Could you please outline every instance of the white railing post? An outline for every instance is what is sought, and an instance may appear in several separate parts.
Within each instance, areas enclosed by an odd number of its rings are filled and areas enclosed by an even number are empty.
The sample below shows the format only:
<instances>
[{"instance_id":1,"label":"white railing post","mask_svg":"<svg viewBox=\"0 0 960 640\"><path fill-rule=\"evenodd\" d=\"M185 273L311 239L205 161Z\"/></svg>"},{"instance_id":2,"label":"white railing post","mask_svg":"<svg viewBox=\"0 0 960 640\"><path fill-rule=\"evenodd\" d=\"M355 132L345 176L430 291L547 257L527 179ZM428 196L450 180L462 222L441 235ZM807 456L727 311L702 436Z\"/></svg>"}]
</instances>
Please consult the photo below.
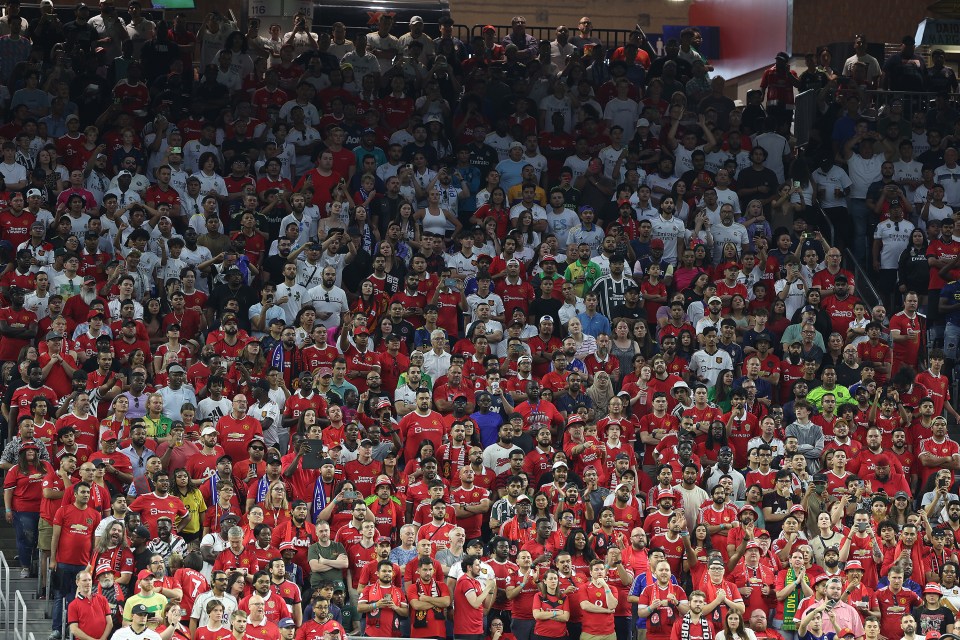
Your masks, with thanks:
<instances>
[{"instance_id":1,"label":"white railing post","mask_svg":"<svg viewBox=\"0 0 960 640\"><path fill-rule=\"evenodd\" d=\"M14 640L27 640L27 634L26 630L27 620L27 606L21 593L18 589L15 593L14 616L14 623L13 634ZM22 612L22 620L21 617L21 610Z\"/></svg>"},{"instance_id":2,"label":"white railing post","mask_svg":"<svg viewBox=\"0 0 960 640\"><path fill-rule=\"evenodd\" d=\"M3 553L0 551L0 605L3 611L3 633L5 639L9 631L10 613L10 569Z\"/></svg>"}]
</instances>

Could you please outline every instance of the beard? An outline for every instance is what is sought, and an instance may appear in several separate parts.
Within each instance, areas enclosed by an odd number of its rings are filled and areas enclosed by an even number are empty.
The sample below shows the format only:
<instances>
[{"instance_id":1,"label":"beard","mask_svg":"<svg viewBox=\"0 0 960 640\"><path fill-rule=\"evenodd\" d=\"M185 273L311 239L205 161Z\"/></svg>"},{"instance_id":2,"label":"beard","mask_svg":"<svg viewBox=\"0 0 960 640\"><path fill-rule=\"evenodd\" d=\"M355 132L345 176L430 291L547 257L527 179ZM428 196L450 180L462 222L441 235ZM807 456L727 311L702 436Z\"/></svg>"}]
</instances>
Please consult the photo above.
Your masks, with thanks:
<instances>
[{"instance_id":1,"label":"beard","mask_svg":"<svg viewBox=\"0 0 960 640\"><path fill-rule=\"evenodd\" d=\"M79 294L84 303L89 306L97 297L97 293L95 289L92 291L87 291L84 287Z\"/></svg>"}]
</instances>

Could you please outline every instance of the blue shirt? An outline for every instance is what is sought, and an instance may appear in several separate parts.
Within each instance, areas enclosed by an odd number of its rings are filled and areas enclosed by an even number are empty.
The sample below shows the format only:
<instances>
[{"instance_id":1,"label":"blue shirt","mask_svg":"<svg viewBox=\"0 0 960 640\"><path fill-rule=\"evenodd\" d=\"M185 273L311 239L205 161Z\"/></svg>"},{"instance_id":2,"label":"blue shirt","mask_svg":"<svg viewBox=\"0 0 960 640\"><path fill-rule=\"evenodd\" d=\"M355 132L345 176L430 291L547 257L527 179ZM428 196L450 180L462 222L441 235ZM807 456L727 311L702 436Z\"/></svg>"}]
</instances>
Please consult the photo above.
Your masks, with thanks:
<instances>
[{"instance_id":1,"label":"blue shirt","mask_svg":"<svg viewBox=\"0 0 960 640\"><path fill-rule=\"evenodd\" d=\"M588 313L584 312L577 315L582 325L583 332L596 338L600 333L611 334L611 327L609 319L600 313L596 313L591 317Z\"/></svg>"},{"instance_id":2,"label":"blue shirt","mask_svg":"<svg viewBox=\"0 0 960 640\"><path fill-rule=\"evenodd\" d=\"M940 300L948 299L955 303L960 302L960 281L954 281L948 283L941 288ZM946 323L960 326L960 309L946 314Z\"/></svg>"},{"instance_id":3,"label":"blue shirt","mask_svg":"<svg viewBox=\"0 0 960 640\"><path fill-rule=\"evenodd\" d=\"M482 445L484 449L489 446L497 442L499 435L499 427L504 423L502 415L498 412L492 412L487 413L475 412L469 416L475 421L478 426Z\"/></svg>"},{"instance_id":4,"label":"blue shirt","mask_svg":"<svg viewBox=\"0 0 960 640\"><path fill-rule=\"evenodd\" d=\"M522 180L522 169L528 162L524 159L520 161L514 161L508 157L497 164L496 169L501 175L500 185L506 192L512 187L521 184Z\"/></svg>"}]
</instances>

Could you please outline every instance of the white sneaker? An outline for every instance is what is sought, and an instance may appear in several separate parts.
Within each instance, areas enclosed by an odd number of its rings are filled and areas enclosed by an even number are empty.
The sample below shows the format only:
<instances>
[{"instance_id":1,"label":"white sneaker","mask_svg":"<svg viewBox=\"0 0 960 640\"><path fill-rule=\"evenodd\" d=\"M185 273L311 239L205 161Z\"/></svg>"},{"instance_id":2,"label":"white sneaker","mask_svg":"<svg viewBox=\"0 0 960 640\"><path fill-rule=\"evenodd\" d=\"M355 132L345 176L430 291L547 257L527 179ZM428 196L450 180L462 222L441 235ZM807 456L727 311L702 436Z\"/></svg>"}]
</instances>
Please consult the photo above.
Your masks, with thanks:
<instances>
[{"instance_id":1,"label":"white sneaker","mask_svg":"<svg viewBox=\"0 0 960 640\"><path fill-rule=\"evenodd\" d=\"M20 571L20 578L22 579L29 578L30 576L30 569L25 567L22 567Z\"/></svg>"}]
</instances>

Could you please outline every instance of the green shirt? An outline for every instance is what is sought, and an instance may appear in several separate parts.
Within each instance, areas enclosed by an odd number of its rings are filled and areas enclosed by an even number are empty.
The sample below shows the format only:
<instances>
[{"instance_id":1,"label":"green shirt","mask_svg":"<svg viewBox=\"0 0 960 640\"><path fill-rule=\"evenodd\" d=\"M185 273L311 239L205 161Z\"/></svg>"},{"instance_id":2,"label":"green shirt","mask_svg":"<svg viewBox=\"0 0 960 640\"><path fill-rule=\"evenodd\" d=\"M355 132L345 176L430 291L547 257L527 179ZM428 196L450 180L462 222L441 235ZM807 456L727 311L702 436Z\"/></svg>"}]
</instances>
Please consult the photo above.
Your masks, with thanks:
<instances>
[{"instance_id":1,"label":"green shirt","mask_svg":"<svg viewBox=\"0 0 960 640\"><path fill-rule=\"evenodd\" d=\"M308 561L319 559L332 560L341 555L345 555L346 551L343 545L332 540L328 547L321 546L319 542L312 544L308 549ZM311 572L310 577L311 588L316 589L323 580L328 580L341 587L345 587L343 570L337 569L331 569L323 572ZM345 628L349 628L345 624Z\"/></svg>"},{"instance_id":2,"label":"green shirt","mask_svg":"<svg viewBox=\"0 0 960 640\"><path fill-rule=\"evenodd\" d=\"M142 592L128 598L125 603L123 611L123 618L124 622L132 622L132 610L135 605L142 604L148 609L148 620L155 617L160 618L164 608L167 603L167 598L158 592L156 590L151 596L145 597ZM160 623L148 623L148 628L155 629Z\"/></svg>"}]
</instances>

